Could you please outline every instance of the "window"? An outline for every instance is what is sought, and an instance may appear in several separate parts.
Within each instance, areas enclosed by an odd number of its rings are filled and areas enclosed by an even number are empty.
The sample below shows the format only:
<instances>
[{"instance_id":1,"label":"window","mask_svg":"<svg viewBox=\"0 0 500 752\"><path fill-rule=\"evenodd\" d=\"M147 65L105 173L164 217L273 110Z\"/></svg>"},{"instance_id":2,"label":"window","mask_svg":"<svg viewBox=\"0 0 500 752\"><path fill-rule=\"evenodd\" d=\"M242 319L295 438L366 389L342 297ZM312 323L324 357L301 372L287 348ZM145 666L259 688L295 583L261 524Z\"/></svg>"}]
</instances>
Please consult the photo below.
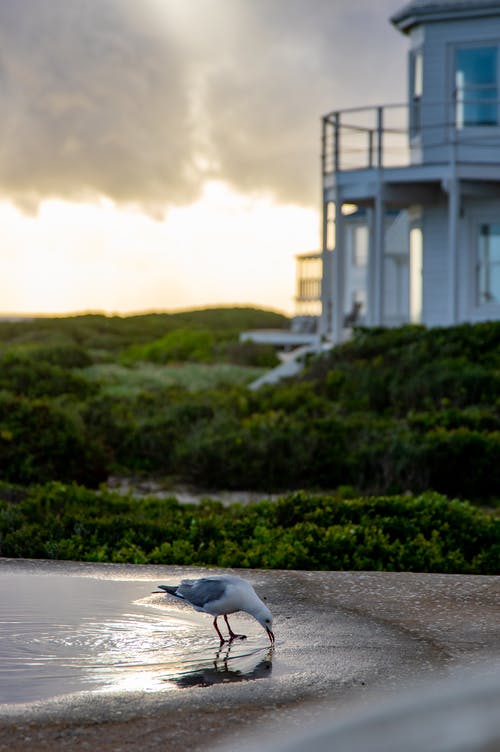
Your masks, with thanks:
<instances>
[{"instance_id":1,"label":"window","mask_svg":"<svg viewBox=\"0 0 500 752\"><path fill-rule=\"evenodd\" d=\"M329 201L326 205L326 213L325 222L326 226L325 231L325 245L327 250L334 250L336 241L335 222L336 219L335 214L335 202Z\"/></svg>"},{"instance_id":2,"label":"window","mask_svg":"<svg viewBox=\"0 0 500 752\"><path fill-rule=\"evenodd\" d=\"M423 58L422 51L418 50L411 54L410 63L410 76L411 104L410 123L411 135L416 136L420 133L421 127L421 103L423 91Z\"/></svg>"},{"instance_id":3,"label":"window","mask_svg":"<svg viewBox=\"0 0 500 752\"><path fill-rule=\"evenodd\" d=\"M422 307L423 289L422 270L423 258L423 243L422 230L418 227L412 227L410 231L410 250L409 261L410 269L409 306L410 322L416 324L421 323L422 319Z\"/></svg>"},{"instance_id":4,"label":"window","mask_svg":"<svg viewBox=\"0 0 500 752\"><path fill-rule=\"evenodd\" d=\"M498 87L497 48L493 46L483 47L466 47L457 49L455 53L455 90L456 124L458 128L474 126L490 126L498 124Z\"/></svg>"},{"instance_id":5,"label":"window","mask_svg":"<svg viewBox=\"0 0 500 752\"><path fill-rule=\"evenodd\" d=\"M479 238L477 272L477 290L478 304L481 305L495 303L500 305L500 223L489 223L479 225Z\"/></svg>"},{"instance_id":6,"label":"window","mask_svg":"<svg viewBox=\"0 0 500 752\"><path fill-rule=\"evenodd\" d=\"M358 225L353 230L353 264L357 267L366 267L368 260L369 236L368 227L365 225Z\"/></svg>"}]
</instances>

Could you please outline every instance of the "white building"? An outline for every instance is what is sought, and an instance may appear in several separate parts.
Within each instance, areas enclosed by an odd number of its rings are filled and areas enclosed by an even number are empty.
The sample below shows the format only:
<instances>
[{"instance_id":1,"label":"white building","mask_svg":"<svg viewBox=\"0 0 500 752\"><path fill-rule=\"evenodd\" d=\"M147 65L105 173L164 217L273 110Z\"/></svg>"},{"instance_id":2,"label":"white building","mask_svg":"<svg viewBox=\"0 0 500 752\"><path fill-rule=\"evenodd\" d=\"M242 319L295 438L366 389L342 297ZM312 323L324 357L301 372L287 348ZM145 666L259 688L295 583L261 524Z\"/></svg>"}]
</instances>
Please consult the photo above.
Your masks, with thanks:
<instances>
[{"instance_id":1,"label":"white building","mask_svg":"<svg viewBox=\"0 0 500 752\"><path fill-rule=\"evenodd\" d=\"M406 104L333 111L323 118L323 221L321 334L336 343L345 339L353 323L375 326L391 326L412 322L433 326L500 318L500 2L491 0L413 0L390 19L396 28L408 37L408 100Z\"/></svg>"}]
</instances>

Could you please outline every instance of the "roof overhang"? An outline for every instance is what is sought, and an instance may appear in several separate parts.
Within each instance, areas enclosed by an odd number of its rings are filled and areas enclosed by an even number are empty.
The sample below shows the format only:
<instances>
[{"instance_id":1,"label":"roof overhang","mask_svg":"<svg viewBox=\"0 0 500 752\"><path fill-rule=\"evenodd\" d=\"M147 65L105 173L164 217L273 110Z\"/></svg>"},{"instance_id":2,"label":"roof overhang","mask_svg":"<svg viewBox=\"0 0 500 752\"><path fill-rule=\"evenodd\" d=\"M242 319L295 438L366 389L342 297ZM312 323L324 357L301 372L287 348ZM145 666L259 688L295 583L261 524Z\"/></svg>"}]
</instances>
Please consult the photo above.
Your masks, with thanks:
<instances>
[{"instance_id":1,"label":"roof overhang","mask_svg":"<svg viewBox=\"0 0 500 752\"><path fill-rule=\"evenodd\" d=\"M391 16L390 21L403 33L408 34L413 27L426 23L458 19L467 19L491 16L500 16L500 2L495 0L413 0Z\"/></svg>"}]
</instances>

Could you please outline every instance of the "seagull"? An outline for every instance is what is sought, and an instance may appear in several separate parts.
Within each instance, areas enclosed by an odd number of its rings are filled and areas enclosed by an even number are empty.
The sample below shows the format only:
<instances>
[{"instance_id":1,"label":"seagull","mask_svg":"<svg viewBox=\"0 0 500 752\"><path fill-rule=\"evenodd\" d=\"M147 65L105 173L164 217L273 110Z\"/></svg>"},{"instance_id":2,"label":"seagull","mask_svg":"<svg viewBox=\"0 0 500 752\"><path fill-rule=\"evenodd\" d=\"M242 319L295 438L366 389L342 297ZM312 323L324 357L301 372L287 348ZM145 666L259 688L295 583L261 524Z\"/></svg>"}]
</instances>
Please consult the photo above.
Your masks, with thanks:
<instances>
[{"instance_id":1,"label":"seagull","mask_svg":"<svg viewBox=\"0 0 500 752\"><path fill-rule=\"evenodd\" d=\"M160 590L190 604L197 611L208 613L214 616L213 625L219 637L221 645L226 642L217 624L217 618L223 614L229 633L228 643L237 638L246 640L246 635L235 634L231 628L227 616L238 611L243 611L254 617L267 632L271 645L275 640L272 625L273 620L271 612L257 595L253 587L245 580L236 576L223 574L210 576L197 579L184 579L178 586L159 585Z\"/></svg>"}]
</instances>

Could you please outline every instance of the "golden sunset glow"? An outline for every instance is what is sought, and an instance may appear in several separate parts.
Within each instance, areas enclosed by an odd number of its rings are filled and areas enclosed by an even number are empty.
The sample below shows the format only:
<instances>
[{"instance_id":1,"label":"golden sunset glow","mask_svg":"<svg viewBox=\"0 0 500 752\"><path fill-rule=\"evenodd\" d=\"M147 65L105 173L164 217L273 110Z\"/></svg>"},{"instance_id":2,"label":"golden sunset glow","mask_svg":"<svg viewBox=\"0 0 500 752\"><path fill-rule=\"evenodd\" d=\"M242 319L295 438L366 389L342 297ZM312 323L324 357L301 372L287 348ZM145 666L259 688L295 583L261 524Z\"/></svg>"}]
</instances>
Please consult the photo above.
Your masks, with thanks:
<instances>
[{"instance_id":1,"label":"golden sunset glow","mask_svg":"<svg viewBox=\"0 0 500 752\"><path fill-rule=\"evenodd\" d=\"M106 199L95 205L77 204L55 200L43 202L36 216L27 216L8 204L0 205L3 238L12 252L0 256L0 275L10 283L3 288L2 313L63 313L88 310L122 313L145 310L164 310L215 304L250 303L290 312L293 308L294 255L318 243L317 212L294 206L279 206L270 198L255 198L239 195L220 182L208 183L200 200L190 206L171 209L162 222L137 211L118 207Z\"/></svg>"}]
</instances>

